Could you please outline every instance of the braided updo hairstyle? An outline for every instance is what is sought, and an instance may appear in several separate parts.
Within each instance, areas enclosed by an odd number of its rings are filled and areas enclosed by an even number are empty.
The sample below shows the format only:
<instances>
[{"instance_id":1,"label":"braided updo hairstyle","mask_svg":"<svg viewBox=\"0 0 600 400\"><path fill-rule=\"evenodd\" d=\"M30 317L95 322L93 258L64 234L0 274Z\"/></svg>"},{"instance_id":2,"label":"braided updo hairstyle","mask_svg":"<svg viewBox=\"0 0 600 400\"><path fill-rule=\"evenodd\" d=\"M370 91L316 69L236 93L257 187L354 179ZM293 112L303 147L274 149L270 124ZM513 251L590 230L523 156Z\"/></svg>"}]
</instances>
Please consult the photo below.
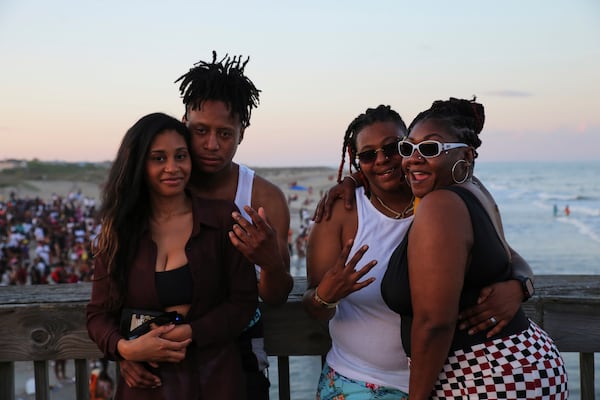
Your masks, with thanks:
<instances>
[{"instance_id":1,"label":"braided updo hairstyle","mask_svg":"<svg viewBox=\"0 0 600 400\"><path fill-rule=\"evenodd\" d=\"M365 113L361 114L350 123L346 131L344 138L342 150L342 157L338 172L337 182L340 183L344 165L346 153L348 153L350 160L350 170L352 173L352 165L356 170L360 170L356 157L357 150L356 145L356 139L359 132L366 127L378 122L394 122L406 135L407 131L406 126L400 115L389 106L380 105L375 108L368 108Z\"/></svg>"},{"instance_id":2,"label":"braided updo hairstyle","mask_svg":"<svg viewBox=\"0 0 600 400\"><path fill-rule=\"evenodd\" d=\"M482 104L476 102L476 97L470 100L453 98L452 97L447 100L437 100L433 102L430 108L418 114L409 126L408 130L409 134L416 124L424 120L432 119L445 125L456 137L461 142L473 147L475 149L479 147L482 143L478 135L483 128L485 120L484 108ZM477 152L474 150L474 157L477 158Z\"/></svg>"},{"instance_id":3,"label":"braided updo hairstyle","mask_svg":"<svg viewBox=\"0 0 600 400\"><path fill-rule=\"evenodd\" d=\"M186 109L186 116L189 108L193 110L199 109L205 100L221 101L226 104L230 111L232 116L238 116L243 128L249 127L250 123L251 111L258 106L260 92L249 78L244 75L244 70L249 58L242 62L241 56L231 58L227 53L223 59L217 62L217 53L213 51L212 62L198 61L188 72L177 79L175 83L181 81L179 89Z\"/></svg>"}]
</instances>

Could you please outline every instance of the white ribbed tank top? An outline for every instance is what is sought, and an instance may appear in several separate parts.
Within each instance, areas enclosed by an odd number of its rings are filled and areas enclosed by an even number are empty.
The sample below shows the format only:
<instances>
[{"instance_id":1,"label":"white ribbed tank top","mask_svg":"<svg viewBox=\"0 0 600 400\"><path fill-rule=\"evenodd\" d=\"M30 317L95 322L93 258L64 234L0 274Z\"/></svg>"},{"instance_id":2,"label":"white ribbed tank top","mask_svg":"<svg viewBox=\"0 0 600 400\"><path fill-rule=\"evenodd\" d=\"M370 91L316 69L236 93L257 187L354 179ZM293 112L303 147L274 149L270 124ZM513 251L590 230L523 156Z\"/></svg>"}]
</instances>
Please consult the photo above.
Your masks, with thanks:
<instances>
[{"instance_id":1,"label":"white ribbed tank top","mask_svg":"<svg viewBox=\"0 0 600 400\"><path fill-rule=\"evenodd\" d=\"M400 316L389 309L382 299L380 287L390 256L405 235L413 218L395 219L385 216L375 208L364 194L364 189L361 187L356 189L356 201L358 216L358 229L349 258L354 254L360 246L366 244L370 247L357 266L357 270L373 259L379 262L362 280L375 276L376 280L372 284L342 299L333 318L329 323L329 328L332 339L332 347L327 355L327 363L340 374L352 379L393 387L408 393L409 373L406 356L402 347L400 331Z\"/></svg>"}]
</instances>

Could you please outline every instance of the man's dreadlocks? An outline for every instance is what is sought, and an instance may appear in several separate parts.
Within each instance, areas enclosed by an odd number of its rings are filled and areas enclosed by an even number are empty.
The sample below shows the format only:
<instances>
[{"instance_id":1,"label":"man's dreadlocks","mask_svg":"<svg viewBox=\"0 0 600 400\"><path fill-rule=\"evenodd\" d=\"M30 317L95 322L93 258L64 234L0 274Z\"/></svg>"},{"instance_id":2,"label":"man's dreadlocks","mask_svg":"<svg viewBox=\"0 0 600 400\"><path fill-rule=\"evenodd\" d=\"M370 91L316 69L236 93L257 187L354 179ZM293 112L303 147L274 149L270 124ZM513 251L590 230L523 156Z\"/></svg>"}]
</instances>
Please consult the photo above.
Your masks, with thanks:
<instances>
[{"instance_id":1,"label":"man's dreadlocks","mask_svg":"<svg viewBox=\"0 0 600 400\"><path fill-rule=\"evenodd\" d=\"M227 54L221 60L217 62L217 54L214 50L212 62L198 61L188 72L177 79L175 83L181 81L179 89L186 108L186 116L189 109L193 110L200 109L203 102L209 100L225 102L232 116L238 116L243 128L249 126L252 109L258 106L260 92L249 78L244 75L244 69L249 60L249 56L242 63L242 55L231 57Z\"/></svg>"}]
</instances>

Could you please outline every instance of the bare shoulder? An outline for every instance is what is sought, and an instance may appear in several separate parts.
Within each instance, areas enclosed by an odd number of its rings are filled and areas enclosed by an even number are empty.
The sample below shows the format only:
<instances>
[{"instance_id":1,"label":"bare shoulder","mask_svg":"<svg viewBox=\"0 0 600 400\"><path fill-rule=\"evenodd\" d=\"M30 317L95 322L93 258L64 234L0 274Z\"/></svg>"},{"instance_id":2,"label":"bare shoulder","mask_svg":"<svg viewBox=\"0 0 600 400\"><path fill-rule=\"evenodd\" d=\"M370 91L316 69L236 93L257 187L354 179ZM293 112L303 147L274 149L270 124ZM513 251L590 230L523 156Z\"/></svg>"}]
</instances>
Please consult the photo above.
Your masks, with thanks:
<instances>
[{"instance_id":1,"label":"bare shoulder","mask_svg":"<svg viewBox=\"0 0 600 400\"><path fill-rule=\"evenodd\" d=\"M458 195L454 192L449 190L434 190L423 197L419 204L419 211L426 208L432 211L445 206L451 206L456 204L462 201Z\"/></svg>"},{"instance_id":2,"label":"bare shoulder","mask_svg":"<svg viewBox=\"0 0 600 400\"><path fill-rule=\"evenodd\" d=\"M499 210L494 198L481 181L474 176L472 182L467 182L461 185L461 186L465 188L475 195L479 201L484 207L489 215L495 218L499 218Z\"/></svg>"},{"instance_id":3,"label":"bare shoulder","mask_svg":"<svg viewBox=\"0 0 600 400\"><path fill-rule=\"evenodd\" d=\"M448 190L434 190L422 198L415 216L415 221L427 221L427 223L434 221L454 221L463 217L465 212L468 214L467 208L464 202L459 195L452 191Z\"/></svg>"},{"instance_id":4,"label":"bare shoulder","mask_svg":"<svg viewBox=\"0 0 600 400\"><path fill-rule=\"evenodd\" d=\"M287 235L290 225L290 214L286 198L282 190L276 185L260 176L255 174L253 184L251 205L253 209L257 210L262 207L271 222L278 232L280 236L286 238L284 244L287 243Z\"/></svg>"},{"instance_id":5,"label":"bare shoulder","mask_svg":"<svg viewBox=\"0 0 600 400\"><path fill-rule=\"evenodd\" d=\"M471 182L466 182L463 186L475 194L481 201L481 197L485 198L488 201L495 204L495 201L492 195L485 186L478 178L474 176Z\"/></svg>"},{"instance_id":6,"label":"bare shoulder","mask_svg":"<svg viewBox=\"0 0 600 400\"><path fill-rule=\"evenodd\" d=\"M356 206L349 209L346 208L343 201L337 201L332 204L330 219L322 220L314 225L314 227L320 226L339 227L340 229L353 231L352 237L356 232L358 221L358 212Z\"/></svg>"},{"instance_id":7,"label":"bare shoulder","mask_svg":"<svg viewBox=\"0 0 600 400\"><path fill-rule=\"evenodd\" d=\"M445 247L449 242L459 242L463 239L469 241L471 233L471 219L467 206L458 194L452 191L440 189L431 192L426 195L419 204L415 214L413 225L410 235L412 243L412 247L420 248L422 246L425 248L436 242L443 243Z\"/></svg>"},{"instance_id":8,"label":"bare shoulder","mask_svg":"<svg viewBox=\"0 0 600 400\"><path fill-rule=\"evenodd\" d=\"M252 207L256 209L259 207L263 207L268 210L274 207L283 207L287 210L287 202L283 191L277 186L259 175L255 174L254 179L252 197Z\"/></svg>"}]
</instances>

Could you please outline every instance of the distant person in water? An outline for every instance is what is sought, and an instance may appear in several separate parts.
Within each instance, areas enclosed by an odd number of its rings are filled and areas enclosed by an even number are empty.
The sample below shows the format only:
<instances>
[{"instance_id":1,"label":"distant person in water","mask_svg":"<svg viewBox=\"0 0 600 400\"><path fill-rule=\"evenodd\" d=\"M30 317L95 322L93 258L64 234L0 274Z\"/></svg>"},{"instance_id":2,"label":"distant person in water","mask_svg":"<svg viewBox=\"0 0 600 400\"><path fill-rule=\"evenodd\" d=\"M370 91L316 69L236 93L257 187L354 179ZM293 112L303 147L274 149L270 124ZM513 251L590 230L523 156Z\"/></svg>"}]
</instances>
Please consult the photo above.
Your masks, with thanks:
<instances>
[{"instance_id":1,"label":"distant person in water","mask_svg":"<svg viewBox=\"0 0 600 400\"><path fill-rule=\"evenodd\" d=\"M554 204L553 207L553 213L554 217L557 217L558 213L558 208L556 204Z\"/></svg>"},{"instance_id":2,"label":"distant person in water","mask_svg":"<svg viewBox=\"0 0 600 400\"><path fill-rule=\"evenodd\" d=\"M567 215L567 218L570 214L570 209L568 203L565 207L564 212L566 217Z\"/></svg>"}]
</instances>

